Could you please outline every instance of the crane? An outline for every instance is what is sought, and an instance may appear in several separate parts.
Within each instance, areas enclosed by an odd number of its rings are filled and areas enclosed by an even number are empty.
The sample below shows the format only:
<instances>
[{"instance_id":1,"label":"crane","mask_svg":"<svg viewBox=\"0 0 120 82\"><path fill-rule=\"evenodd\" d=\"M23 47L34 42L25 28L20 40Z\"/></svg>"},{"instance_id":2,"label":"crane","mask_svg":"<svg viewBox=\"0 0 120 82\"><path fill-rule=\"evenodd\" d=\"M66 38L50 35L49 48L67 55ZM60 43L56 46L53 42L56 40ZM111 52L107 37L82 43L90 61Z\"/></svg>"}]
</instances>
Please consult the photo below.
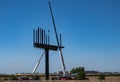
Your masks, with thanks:
<instances>
[{"instance_id":1,"label":"crane","mask_svg":"<svg viewBox=\"0 0 120 82\"><path fill-rule=\"evenodd\" d=\"M61 41L60 39L60 44L59 41L57 31L55 22L53 14L51 5L50 0L48 2L50 10L51 15L54 28L56 39L59 51L59 55L60 57L61 63L63 70L63 76L67 75L66 74L66 69L63 57L61 45L61 43L60 45ZM61 34L60 37L61 38Z\"/></svg>"},{"instance_id":2,"label":"crane","mask_svg":"<svg viewBox=\"0 0 120 82\"><path fill-rule=\"evenodd\" d=\"M50 12L51 13L52 21L53 22L54 32L55 32L56 40L57 41L58 50L59 50L59 56L61 61L62 69L63 69L63 76L65 76L66 75L66 67L65 67L64 58L63 58L63 53L62 53L62 40L61 40L61 34L60 34L60 42L58 38L57 29L56 29L56 24L55 24L54 16L53 16L52 8L50 3L50 0L48 1ZM40 57L33 70L32 73L35 73L37 68L37 69L43 56L44 56L45 53L45 51L43 51L42 55ZM50 43L48 42L48 43ZM49 41L49 40L48 40Z\"/></svg>"}]
</instances>

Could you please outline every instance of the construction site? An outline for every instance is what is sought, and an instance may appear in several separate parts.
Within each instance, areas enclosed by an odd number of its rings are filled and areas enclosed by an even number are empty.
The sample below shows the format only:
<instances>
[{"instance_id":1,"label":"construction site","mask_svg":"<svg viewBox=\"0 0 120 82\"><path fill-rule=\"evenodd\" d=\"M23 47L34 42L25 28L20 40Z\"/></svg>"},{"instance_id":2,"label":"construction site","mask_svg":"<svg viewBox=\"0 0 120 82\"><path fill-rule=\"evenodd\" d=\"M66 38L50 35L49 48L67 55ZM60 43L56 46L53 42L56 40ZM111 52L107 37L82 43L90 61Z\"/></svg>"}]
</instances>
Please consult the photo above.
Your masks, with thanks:
<instances>
[{"instance_id":1,"label":"construction site","mask_svg":"<svg viewBox=\"0 0 120 82\"><path fill-rule=\"evenodd\" d=\"M63 41L62 40L62 36L65 36L61 34L63 33L59 33L59 31L56 26L54 15L56 13L53 13L52 6L50 0L48 2L49 11L51 16L51 19L54 31L54 35L52 35L50 34L50 30L45 30L44 28L40 28L41 26L38 27L33 29L33 46L34 48L42 51L43 52L39 54L41 54L36 63L31 73L27 73L7 74L0 74L0 82L33 82L119 82L120 80L120 73L111 73L105 72L107 73L92 71L88 71L83 67L78 67L74 68L69 71L67 71L66 64L64 60L65 60L63 50L65 48L67 48L68 47L61 44L65 42ZM62 69L61 69L62 71L55 73L50 73L49 67L50 67L49 61L50 55L49 51L52 51L56 53L59 53L60 65ZM37 72L37 70L41 70L37 68L41 65L41 60L42 62L43 57L45 57L45 64L44 62L45 68L45 72L42 74ZM55 34L55 41L57 42L52 42L51 44L51 36L52 38ZM26 59L29 60L29 59L30 58ZM55 43L57 44L52 44Z\"/></svg>"}]
</instances>

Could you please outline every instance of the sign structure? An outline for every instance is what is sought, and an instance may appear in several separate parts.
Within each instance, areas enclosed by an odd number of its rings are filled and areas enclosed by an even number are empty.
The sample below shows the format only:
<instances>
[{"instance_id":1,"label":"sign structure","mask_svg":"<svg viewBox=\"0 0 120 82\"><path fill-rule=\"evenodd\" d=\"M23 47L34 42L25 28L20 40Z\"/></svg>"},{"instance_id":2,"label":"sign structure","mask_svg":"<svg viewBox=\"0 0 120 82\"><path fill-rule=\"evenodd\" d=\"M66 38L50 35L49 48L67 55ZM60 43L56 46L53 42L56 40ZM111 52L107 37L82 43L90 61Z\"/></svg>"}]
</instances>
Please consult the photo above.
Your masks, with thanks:
<instances>
[{"instance_id":1,"label":"sign structure","mask_svg":"<svg viewBox=\"0 0 120 82\"><path fill-rule=\"evenodd\" d=\"M37 48L44 49L45 53L45 79L48 80L49 80L49 50L57 51L59 47L61 48L65 48L62 46L52 45L48 42L50 42L50 36L45 33L47 32L43 29L39 28L38 29L34 29L33 32L33 43L35 48ZM49 31L48 30L48 32L49 32Z\"/></svg>"}]
</instances>

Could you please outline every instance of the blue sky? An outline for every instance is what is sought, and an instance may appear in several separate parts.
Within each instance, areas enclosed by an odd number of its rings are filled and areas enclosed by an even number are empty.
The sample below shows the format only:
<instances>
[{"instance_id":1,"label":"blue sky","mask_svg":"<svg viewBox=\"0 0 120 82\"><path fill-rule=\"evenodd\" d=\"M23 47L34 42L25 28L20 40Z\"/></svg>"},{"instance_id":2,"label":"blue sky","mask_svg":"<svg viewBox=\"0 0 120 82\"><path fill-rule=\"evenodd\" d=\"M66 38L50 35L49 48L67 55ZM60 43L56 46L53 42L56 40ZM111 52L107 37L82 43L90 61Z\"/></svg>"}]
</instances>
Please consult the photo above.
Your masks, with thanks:
<instances>
[{"instance_id":1,"label":"blue sky","mask_svg":"<svg viewBox=\"0 0 120 82\"><path fill-rule=\"evenodd\" d=\"M120 1L118 0L51 0L54 15L58 33L62 33L62 42L65 47L63 50L63 53L67 70L69 70L73 68L74 67L78 67L80 66L85 67L86 70L107 71L116 72L120 72L120 63L119 65L120 59L120 5ZM51 43L52 44L56 44L55 36L52 23L49 9L47 0L0 0L0 73L9 73L32 72L33 68L42 52L42 50L39 50L33 47L32 36L33 29L38 27L38 26L46 30L50 29ZM61 70L62 70L61 66L58 52L56 52L50 51L50 72L55 72ZM45 63L44 56L37 71L41 73L45 73L44 72Z\"/></svg>"}]
</instances>

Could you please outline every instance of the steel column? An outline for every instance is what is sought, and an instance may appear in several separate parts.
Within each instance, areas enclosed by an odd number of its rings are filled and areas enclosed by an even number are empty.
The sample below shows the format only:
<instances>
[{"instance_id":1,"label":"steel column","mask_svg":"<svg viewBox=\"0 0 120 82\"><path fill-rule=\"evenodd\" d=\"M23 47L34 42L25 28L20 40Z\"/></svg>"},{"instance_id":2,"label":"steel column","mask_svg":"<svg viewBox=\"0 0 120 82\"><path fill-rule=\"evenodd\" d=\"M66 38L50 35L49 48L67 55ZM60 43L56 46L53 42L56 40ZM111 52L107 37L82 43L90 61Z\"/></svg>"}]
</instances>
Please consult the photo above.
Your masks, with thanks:
<instances>
[{"instance_id":1,"label":"steel column","mask_svg":"<svg viewBox=\"0 0 120 82\"><path fill-rule=\"evenodd\" d=\"M48 80L49 80L49 49L45 49L45 79Z\"/></svg>"}]
</instances>

